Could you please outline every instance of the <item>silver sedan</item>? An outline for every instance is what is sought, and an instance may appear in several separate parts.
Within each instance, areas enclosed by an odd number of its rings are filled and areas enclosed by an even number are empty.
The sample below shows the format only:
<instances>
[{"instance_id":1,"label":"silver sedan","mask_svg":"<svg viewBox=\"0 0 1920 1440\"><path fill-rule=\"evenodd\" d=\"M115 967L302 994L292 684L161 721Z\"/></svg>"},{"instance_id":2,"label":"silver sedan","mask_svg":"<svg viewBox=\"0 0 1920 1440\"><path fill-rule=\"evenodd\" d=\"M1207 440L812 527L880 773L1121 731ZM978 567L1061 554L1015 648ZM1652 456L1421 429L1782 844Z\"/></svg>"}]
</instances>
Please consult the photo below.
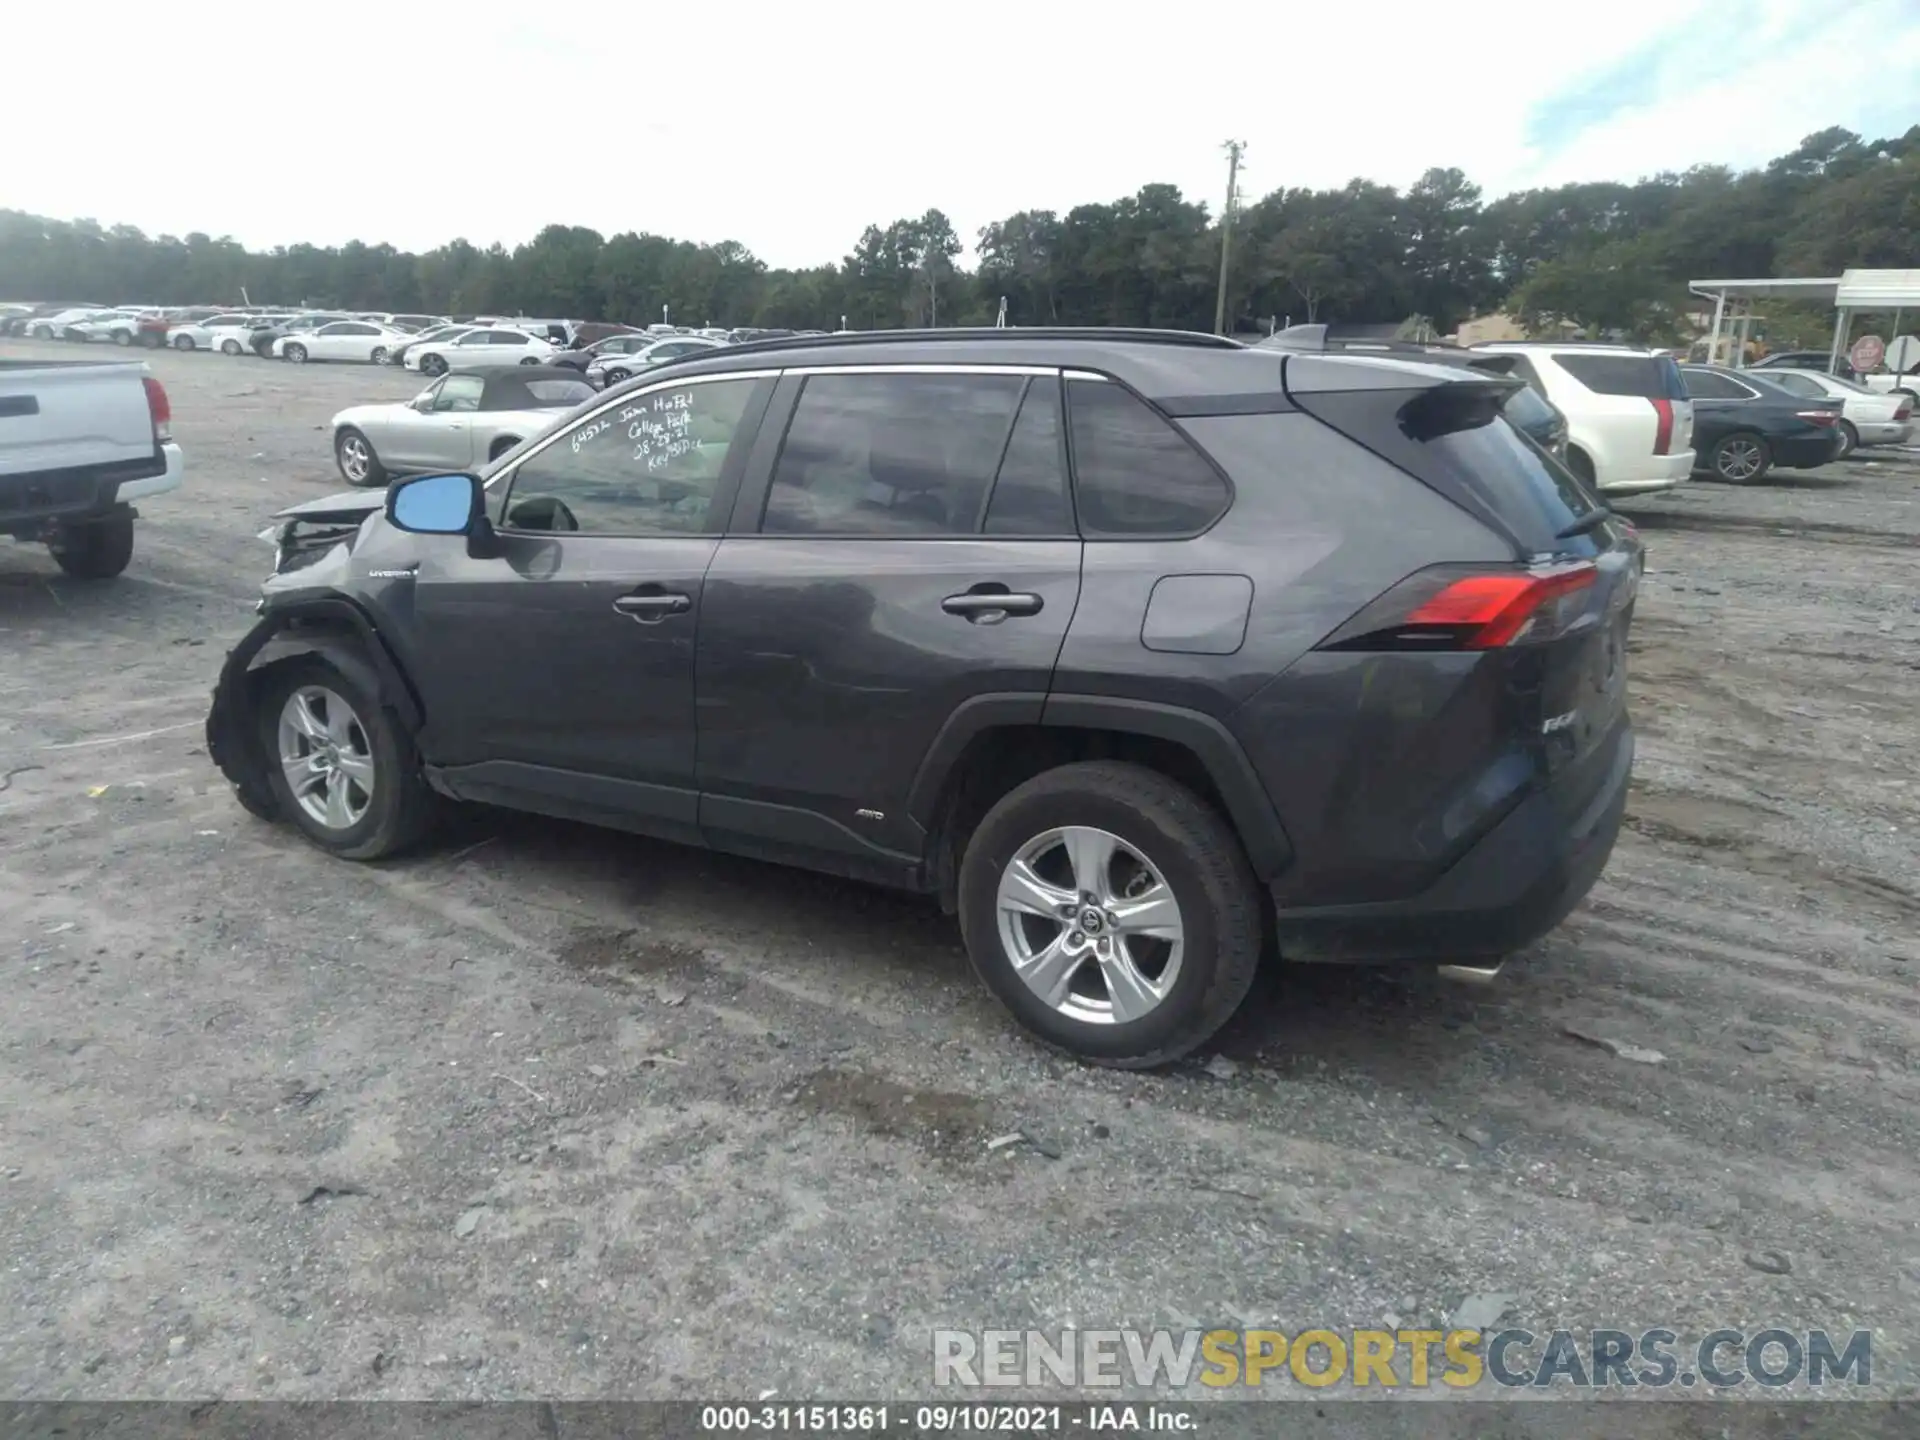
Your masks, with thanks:
<instances>
[{"instance_id":1,"label":"silver sedan","mask_svg":"<svg viewBox=\"0 0 1920 1440\"><path fill-rule=\"evenodd\" d=\"M354 486L382 484L393 474L473 471L525 440L540 434L596 392L575 370L514 364L442 376L409 402L353 406L333 418L334 450L342 476Z\"/></svg>"}]
</instances>

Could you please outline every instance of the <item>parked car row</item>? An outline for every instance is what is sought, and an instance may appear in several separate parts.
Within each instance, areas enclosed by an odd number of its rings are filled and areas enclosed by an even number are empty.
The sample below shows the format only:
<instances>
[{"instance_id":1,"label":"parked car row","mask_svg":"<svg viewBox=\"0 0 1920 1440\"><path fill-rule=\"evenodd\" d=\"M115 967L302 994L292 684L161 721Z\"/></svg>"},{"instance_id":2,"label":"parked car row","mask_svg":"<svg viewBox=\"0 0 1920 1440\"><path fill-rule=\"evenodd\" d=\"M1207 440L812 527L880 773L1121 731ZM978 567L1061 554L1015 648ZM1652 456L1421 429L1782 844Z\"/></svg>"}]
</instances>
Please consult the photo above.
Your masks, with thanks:
<instances>
[{"instance_id":1,"label":"parked car row","mask_svg":"<svg viewBox=\"0 0 1920 1440\"><path fill-rule=\"evenodd\" d=\"M1665 353L1627 346L1580 342L1500 342L1471 347L1342 337L1334 326L1314 325L1284 329L1261 344L1272 348L1392 353L1436 363L1498 371L1527 383L1504 402L1508 419L1547 448L1587 485L1605 494L1637 494L1669 489L1700 473L1733 483L1753 483L1775 468L1814 468L1866 446L1905 443L1912 433L1914 401L1902 392L1880 394L1824 373L1783 367L1741 370L1675 361Z\"/></svg>"}]
</instances>

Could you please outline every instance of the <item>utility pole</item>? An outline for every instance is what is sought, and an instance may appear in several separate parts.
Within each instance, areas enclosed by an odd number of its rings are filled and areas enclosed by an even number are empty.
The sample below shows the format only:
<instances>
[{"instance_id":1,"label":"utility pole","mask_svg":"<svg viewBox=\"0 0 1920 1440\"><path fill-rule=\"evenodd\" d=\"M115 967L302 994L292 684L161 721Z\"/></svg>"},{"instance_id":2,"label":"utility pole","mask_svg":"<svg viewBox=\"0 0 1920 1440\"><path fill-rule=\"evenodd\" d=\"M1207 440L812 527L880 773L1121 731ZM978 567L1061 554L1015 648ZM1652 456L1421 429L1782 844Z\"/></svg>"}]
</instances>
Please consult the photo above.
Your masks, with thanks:
<instances>
[{"instance_id":1,"label":"utility pole","mask_svg":"<svg viewBox=\"0 0 1920 1440\"><path fill-rule=\"evenodd\" d=\"M1222 246L1216 304L1215 331L1223 336L1226 332L1226 309L1231 235L1238 202L1237 179L1246 142L1238 140L1230 140L1223 145L1229 156L1229 179L1222 221Z\"/></svg>"}]
</instances>

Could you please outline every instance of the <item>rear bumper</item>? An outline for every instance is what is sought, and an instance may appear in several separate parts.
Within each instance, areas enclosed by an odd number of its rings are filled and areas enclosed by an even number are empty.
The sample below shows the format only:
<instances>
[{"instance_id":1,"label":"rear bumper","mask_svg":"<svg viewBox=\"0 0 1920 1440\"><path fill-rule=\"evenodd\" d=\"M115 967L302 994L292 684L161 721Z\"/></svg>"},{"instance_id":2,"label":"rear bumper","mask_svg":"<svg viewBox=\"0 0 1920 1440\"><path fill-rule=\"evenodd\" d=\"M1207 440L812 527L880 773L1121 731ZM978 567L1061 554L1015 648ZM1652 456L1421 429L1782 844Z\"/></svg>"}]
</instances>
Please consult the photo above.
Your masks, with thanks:
<instances>
[{"instance_id":1,"label":"rear bumper","mask_svg":"<svg viewBox=\"0 0 1920 1440\"><path fill-rule=\"evenodd\" d=\"M1906 444L1913 431L1912 422L1859 423L1856 427L1860 446Z\"/></svg>"},{"instance_id":2,"label":"rear bumper","mask_svg":"<svg viewBox=\"0 0 1920 1440\"><path fill-rule=\"evenodd\" d=\"M38 472L0 478L0 533L26 539L43 537L49 526L80 523L101 517L132 501L179 488L185 470L180 446L168 441L150 458L126 464Z\"/></svg>"},{"instance_id":3,"label":"rear bumper","mask_svg":"<svg viewBox=\"0 0 1920 1440\"><path fill-rule=\"evenodd\" d=\"M1843 443L1841 434L1836 428L1811 434L1782 437L1770 443L1775 464L1785 468L1814 468L1825 464L1835 458Z\"/></svg>"},{"instance_id":4,"label":"rear bumper","mask_svg":"<svg viewBox=\"0 0 1920 1440\"><path fill-rule=\"evenodd\" d=\"M1597 487L1606 494L1638 494L1667 490L1686 482L1693 471L1696 455L1693 449L1666 456L1649 456L1630 467L1620 467L1621 473L1602 477Z\"/></svg>"},{"instance_id":5,"label":"rear bumper","mask_svg":"<svg viewBox=\"0 0 1920 1440\"><path fill-rule=\"evenodd\" d=\"M1621 824L1635 750L1631 728L1624 718L1606 744L1612 748L1602 782L1569 824L1565 797L1545 790L1528 797L1423 893L1396 901L1332 907L1280 909L1276 916L1278 946L1283 958L1317 962L1443 961L1502 956L1529 944L1559 924L1586 894L1607 864Z\"/></svg>"}]
</instances>

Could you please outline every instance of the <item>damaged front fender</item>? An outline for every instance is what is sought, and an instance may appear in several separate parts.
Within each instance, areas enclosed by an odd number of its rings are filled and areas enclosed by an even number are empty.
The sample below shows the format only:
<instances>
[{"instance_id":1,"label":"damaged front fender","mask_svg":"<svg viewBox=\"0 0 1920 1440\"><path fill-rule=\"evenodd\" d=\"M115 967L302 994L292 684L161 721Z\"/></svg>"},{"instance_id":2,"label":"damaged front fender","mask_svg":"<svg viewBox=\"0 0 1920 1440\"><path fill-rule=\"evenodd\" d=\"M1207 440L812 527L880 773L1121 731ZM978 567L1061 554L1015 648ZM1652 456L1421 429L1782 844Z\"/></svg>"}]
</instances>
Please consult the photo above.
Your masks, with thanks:
<instances>
[{"instance_id":1,"label":"damaged front fender","mask_svg":"<svg viewBox=\"0 0 1920 1440\"><path fill-rule=\"evenodd\" d=\"M416 695L367 614L344 597L324 596L267 607L257 622L228 654L215 686L205 728L209 757L234 787L237 799L249 812L266 819L279 819L279 804L269 778L258 713L255 677L264 666L298 655L317 654L377 696L411 735L417 733L423 716Z\"/></svg>"}]
</instances>

